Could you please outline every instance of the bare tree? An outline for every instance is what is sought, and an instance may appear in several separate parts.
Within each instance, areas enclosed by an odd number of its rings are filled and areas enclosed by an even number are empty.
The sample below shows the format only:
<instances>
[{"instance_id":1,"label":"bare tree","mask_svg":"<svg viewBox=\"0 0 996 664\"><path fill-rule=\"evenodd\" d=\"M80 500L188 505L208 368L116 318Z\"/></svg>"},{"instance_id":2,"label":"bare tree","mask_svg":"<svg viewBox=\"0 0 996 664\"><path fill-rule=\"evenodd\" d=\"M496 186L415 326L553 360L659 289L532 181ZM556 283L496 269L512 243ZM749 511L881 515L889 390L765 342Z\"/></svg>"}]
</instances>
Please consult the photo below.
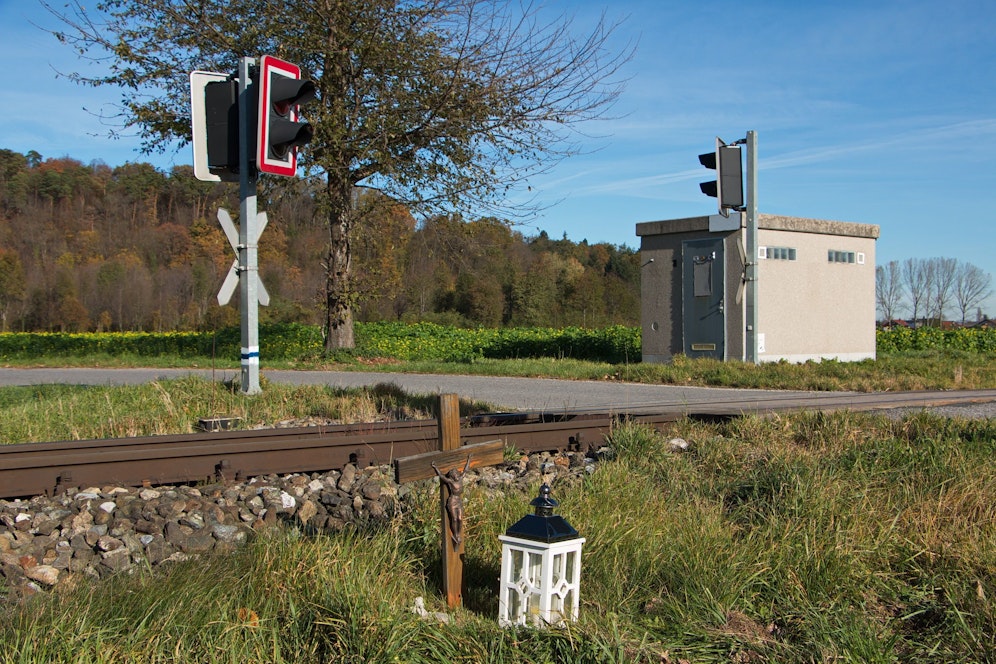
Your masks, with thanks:
<instances>
[{"instance_id":1,"label":"bare tree","mask_svg":"<svg viewBox=\"0 0 996 664\"><path fill-rule=\"evenodd\" d=\"M961 263L958 268L954 284L954 297L961 315L962 324L966 323L969 310L980 305L984 300L992 294L992 277L977 266L969 263Z\"/></svg>"},{"instance_id":2,"label":"bare tree","mask_svg":"<svg viewBox=\"0 0 996 664\"><path fill-rule=\"evenodd\" d=\"M63 12L48 7L66 26L57 37L82 55L107 66L104 76L71 75L82 84L121 88L120 127L137 128L149 152L189 139L188 72L195 69L235 72L239 57L270 54L298 63L316 82L320 101L306 108L316 136L299 163L324 181L316 207L328 225L324 294L326 349L353 346L352 307L356 297L352 272L352 228L359 220L351 206L351 190L358 183L375 187L418 212L499 210L522 214L529 209L507 205L532 177L581 149L577 127L602 115L621 92L620 70L631 51L610 49L615 26L602 19L586 31L575 32L570 17L550 18L536 6L490 0L302 0L292 3L262 0L104 0L92 10L73 0Z\"/></svg>"},{"instance_id":3,"label":"bare tree","mask_svg":"<svg viewBox=\"0 0 996 664\"><path fill-rule=\"evenodd\" d=\"M889 322L895 319L903 299L903 294L901 274L901 268L898 261L891 261L884 266L876 266L876 300L878 309L884 321Z\"/></svg>"},{"instance_id":4,"label":"bare tree","mask_svg":"<svg viewBox=\"0 0 996 664\"><path fill-rule=\"evenodd\" d=\"M957 259L939 257L928 260L931 267L932 283L933 287L931 290L932 300L929 304L932 312L932 317L936 318L939 324L944 321L946 311L950 306L959 266Z\"/></svg>"},{"instance_id":5,"label":"bare tree","mask_svg":"<svg viewBox=\"0 0 996 664\"><path fill-rule=\"evenodd\" d=\"M909 303L913 327L917 326L922 315L926 315L926 308L931 299L930 294L932 286L932 277L929 263L923 259L915 258L908 258L902 262L902 283Z\"/></svg>"}]
</instances>

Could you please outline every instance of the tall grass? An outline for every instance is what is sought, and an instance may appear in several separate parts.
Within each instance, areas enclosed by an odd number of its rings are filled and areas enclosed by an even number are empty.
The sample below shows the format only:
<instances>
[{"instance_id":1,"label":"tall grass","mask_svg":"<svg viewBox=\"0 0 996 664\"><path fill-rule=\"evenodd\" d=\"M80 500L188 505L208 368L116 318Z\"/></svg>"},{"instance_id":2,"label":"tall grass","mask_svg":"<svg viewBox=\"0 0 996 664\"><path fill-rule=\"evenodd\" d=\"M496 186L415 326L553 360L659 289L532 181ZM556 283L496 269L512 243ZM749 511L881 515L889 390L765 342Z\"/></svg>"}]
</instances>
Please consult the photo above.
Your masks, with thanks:
<instances>
[{"instance_id":1,"label":"tall grass","mask_svg":"<svg viewBox=\"0 0 996 664\"><path fill-rule=\"evenodd\" d=\"M344 389L325 386L297 386L264 382L264 396L249 396L241 393L238 387L193 376L129 387L46 385L0 388L0 444L27 442L129 437L193 432L200 419L221 416L241 418L241 428L252 428L287 421L317 419L326 422L368 422L386 419L421 419L432 417L438 399L433 395L408 395L391 383L388 376L383 383L364 389ZM461 415L479 412L486 406L473 402L461 402Z\"/></svg>"},{"instance_id":2,"label":"tall grass","mask_svg":"<svg viewBox=\"0 0 996 664\"><path fill-rule=\"evenodd\" d=\"M430 485L417 487L409 512L387 527L374 531L306 536L290 528L266 533L235 554L180 563L166 570L68 588L0 614L0 662L244 662L249 661L430 662L993 662L996 619L996 422L947 420L923 414L895 422L874 415L839 413L744 418L711 425L686 419L661 432L629 425L612 433L617 456L583 481L553 486L562 514L587 538L583 558L580 622L565 630L503 630L496 625L499 534L527 510L534 491L499 493L476 485L466 487L465 605L446 624L420 618L410 611L416 597L424 597L431 612L445 610L439 589L438 498ZM679 435L691 444L686 452L674 453L667 440Z\"/></svg>"}]
</instances>

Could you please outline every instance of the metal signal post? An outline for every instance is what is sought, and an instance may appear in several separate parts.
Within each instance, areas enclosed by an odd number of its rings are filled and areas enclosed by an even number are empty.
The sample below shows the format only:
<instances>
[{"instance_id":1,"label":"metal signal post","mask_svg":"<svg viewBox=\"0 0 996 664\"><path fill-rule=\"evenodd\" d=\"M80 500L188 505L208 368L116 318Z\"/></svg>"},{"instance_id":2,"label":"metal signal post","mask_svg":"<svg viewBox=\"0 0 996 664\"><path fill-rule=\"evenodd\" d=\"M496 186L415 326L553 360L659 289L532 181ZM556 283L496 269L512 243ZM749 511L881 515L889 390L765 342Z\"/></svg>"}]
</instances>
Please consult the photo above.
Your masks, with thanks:
<instances>
[{"instance_id":1,"label":"metal signal post","mask_svg":"<svg viewBox=\"0 0 996 664\"><path fill-rule=\"evenodd\" d=\"M758 292L757 288L758 238L757 187L757 135L755 131L749 130L745 139L746 147L746 172L745 239L747 259L745 267L746 293L746 322L746 362L759 364L758 325Z\"/></svg>"},{"instance_id":2,"label":"metal signal post","mask_svg":"<svg viewBox=\"0 0 996 664\"><path fill-rule=\"evenodd\" d=\"M239 66L239 161L240 215L238 257L239 267L241 342L240 360L241 372L241 391L246 394L258 394L261 390L259 378L258 287L258 250L257 245L259 234L257 222L257 170L251 160L255 145L256 127L249 120L255 113L255 91L252 85L252 69L256 63L254 58L242 57Z\"/></svg>"}]
</instances>

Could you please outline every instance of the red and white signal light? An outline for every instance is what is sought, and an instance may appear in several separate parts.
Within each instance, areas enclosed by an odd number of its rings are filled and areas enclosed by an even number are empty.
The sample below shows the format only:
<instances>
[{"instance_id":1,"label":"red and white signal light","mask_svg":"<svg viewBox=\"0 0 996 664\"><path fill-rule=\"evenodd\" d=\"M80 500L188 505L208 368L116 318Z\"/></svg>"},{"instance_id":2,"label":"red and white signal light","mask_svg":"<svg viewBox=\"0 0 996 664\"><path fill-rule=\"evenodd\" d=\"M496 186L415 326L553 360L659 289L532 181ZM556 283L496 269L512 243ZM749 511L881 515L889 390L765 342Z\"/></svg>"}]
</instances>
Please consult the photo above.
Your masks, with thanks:
<instances>
[{"instance_id":1,"label":"red and white signal light","mask_svg":"<svg viewBox=\"0 0 996 664\"><path fill-rule=\"evenodd\" d=\"M257 83L259 89L256 167L261 172L293 177L297 170L297 148L310 142L314 134L312 125L299 119L299 106L316 99L316 86L312 80L301 80L300 69L297 65L269 56L262 56Z\"/></svg>"}]
</instances>

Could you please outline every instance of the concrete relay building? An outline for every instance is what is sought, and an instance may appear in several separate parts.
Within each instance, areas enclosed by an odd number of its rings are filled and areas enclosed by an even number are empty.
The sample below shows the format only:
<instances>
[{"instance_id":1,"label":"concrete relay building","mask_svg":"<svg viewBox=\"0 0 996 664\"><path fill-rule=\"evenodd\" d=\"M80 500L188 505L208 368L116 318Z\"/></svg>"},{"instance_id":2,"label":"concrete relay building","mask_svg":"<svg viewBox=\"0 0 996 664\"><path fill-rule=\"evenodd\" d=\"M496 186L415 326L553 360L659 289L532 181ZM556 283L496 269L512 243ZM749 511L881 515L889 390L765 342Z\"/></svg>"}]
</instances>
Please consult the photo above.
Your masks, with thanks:
<instances>
[{"instance_id":1,"label":"concrete relay building","mask_svg":"<svg viewBox=\"0 0 996 664\"><path fill-rule=\"evenodd\" d=\"M879 235L879 226L760 214L758 218L757 307L758 361L855 360L875 358L875 242ZM744 254L745 229L741 214L733 213L729 219L719 215L640 223L635 230L641 239L642 289L642 354L644 362L667 362L676 354L725 360L747 360L745 265Z\"/></svg>"}]
</instances>

